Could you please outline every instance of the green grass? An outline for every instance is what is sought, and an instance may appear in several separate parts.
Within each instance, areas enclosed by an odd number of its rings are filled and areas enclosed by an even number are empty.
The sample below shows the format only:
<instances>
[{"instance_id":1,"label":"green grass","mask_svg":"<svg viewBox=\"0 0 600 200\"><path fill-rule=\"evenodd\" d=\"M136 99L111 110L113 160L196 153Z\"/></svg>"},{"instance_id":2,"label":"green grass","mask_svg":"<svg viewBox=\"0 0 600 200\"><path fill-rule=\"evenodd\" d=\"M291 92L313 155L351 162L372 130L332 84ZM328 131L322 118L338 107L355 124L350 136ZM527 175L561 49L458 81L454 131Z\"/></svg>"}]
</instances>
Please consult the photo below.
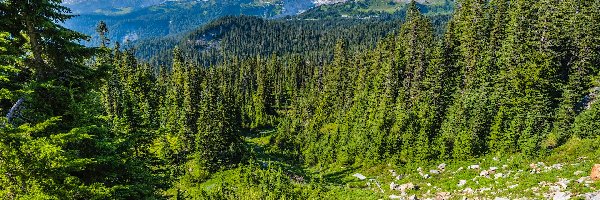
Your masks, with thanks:
<instances>
[{"instance_id":1,"label":"green grass","mask_svg":"<svg viewBox=\"0 0 600 200\"><path fill-rule=\"evenodd\" d=\"M246 137L247 145L252 149L253 159L263 167L257 170L272 170L262 174L263 183L272 185L285 184L291 189L279 191L297 194L292 198L311 199L386 199L391 195L400 195L399 191L390 190L390 182L398 184L412 183L418 186L418 190L407 191L408 195L415 195L419 198L434 198L438 192L450 192L452 199L460 199L464 196L474 198L485 198L504 197L513 199L522 197L537 199L546 198L542 196L549 191L550 187L539 183L555 183L562 179L567 179L571 181L565 190L571 192L574 199L577 195L593 192L600 189L600 183L577 183L576 180L584 176L589 176L590 169L596 163L600 163L600 144L595 140L589 139L585 140L575 139L539 158L531 158L520 155L489 156L463 161L444 161L447 165L445 171L438 175L430 174L432 178L426 179L422 178L416 170L420 166L426 174L431 169L437 169L438 162L425 165L414 164L405 166L395 166L391 164L381 164L342 166L336 165L315 167L305 166L297 162L291 154L280 151L269 144L274 131L270 130L251 134ZM202 184L205 190L216 189L222 181L227 180L234 185L241 182L240 177L244 177L239 169L232 169L215 174L212 179ZM478 163L483 170L492 167L498 167L497 173L507 174L507 178L488 178L479 176L480 170L467 169L467 167ZM562 169L543 170L539 173L531 173L530 163L543 162L547 167L557 164L562 164ZM268 176L288 178L293 176L302 177L304 181L272 182L273 178ZM259 186L238 184L238 187L255 188L245 191L256 196L267 195L256 191ZM391 174L389 170L395 170L399 176L401 174L405 177L397 181ZM358 173L366 176L367 180L360 180L351 175ZM470 194L461 193L468 187L477 192ZM467 180L465 186L458 186L459 180ZM582 171L581 175L574 175L578 171ZM381 185L376 187L376 182Z\"/></svg>"}]
</instances>

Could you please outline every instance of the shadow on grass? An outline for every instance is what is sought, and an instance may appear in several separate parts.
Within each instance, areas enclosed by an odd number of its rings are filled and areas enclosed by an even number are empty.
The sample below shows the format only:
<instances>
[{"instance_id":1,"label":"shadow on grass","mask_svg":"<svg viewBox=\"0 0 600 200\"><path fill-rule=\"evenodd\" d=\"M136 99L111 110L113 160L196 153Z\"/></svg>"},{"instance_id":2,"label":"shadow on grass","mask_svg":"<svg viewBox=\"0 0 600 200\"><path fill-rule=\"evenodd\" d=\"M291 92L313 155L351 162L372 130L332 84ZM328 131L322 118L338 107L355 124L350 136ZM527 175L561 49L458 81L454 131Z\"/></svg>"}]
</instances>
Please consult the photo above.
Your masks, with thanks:
<instances>
[{"instance_id":1,"label":"shadow on grass","mask_svg":"<svg viewBox=\"0 0 600 200\"><path fill-rule=\"evenodd\" d=\"M337 184L341 185L354 182L361 182L358 179L350 181L344 181L344 177L345 178L356 172L357 169L359 169L359 166L351 166L353 167L348 167L340 171L335 171L337 172L330 173L323 175L323 178L325 182L330 183Z\"/></svg>"},{"instance_id":2,"label":"shadow on grass","mask_svg":"<svg viewBox=\"0 0 600 200\"><path fill-rule=\"evenodd\" d=\"M279 168L292 179L298 182L302 182L306 183L312 181L312 177L308 175L308 173L302 165L302 163L296 154L294 153L281 150L269 144L269 138L275 133L275 129L268 129L264 130L247 131L245 135L246 139L245 144L253 159L260 163L265 167L267 166Z\"/></svg>"}]
</instances>

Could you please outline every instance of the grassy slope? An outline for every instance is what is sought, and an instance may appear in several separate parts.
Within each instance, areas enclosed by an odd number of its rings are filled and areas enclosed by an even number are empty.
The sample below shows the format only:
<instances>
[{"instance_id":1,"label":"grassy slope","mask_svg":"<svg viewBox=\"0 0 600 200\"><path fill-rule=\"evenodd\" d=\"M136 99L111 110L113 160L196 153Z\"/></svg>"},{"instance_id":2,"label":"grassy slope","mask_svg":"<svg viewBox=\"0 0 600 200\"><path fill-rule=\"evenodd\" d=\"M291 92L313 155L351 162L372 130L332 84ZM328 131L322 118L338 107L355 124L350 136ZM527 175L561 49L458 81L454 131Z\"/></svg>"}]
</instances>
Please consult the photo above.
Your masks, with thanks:
<instances>
[{"instance_id":1,"label":"grassy slope","mask_svg":"<svg viewBox=\"0 0 600 200\"><path fill-rule=\"evenodd\" d=\"M345 199L387 199L391 195L401 195L401 191L394 191L390 189L390 183L402 184L407 183L412 183L418 186L419 190L408 190L405 197L416 195L419 199L434 198L443 192L449 192L451 199L461 199L465 197L484 199L493 199L497 197L514 198L531 198L535 199L550 198L555 194L550 191L557 189L569 193L571 197L585 199L581 195L599 190L600 182L576 182L580 178L589 176L590 170L594 163L600 163L600 145L599 140L583 140L575 139L563 146L554 150L539 158L533 159L518 155L493 155L466 161L441 161L429 164L411 164L404 166L395 166L385 163L365 165L314 167L304 166L296 162L285 152L281 152L268 144L273 131L267 131L246 138L247 143L251 148L256 161L266 168L275 168L280 169L291 179L302 177L303 181L291 181L292 187L304 194L309 193L302 198ZM209 190L221 181L239 179L237 170L228 170L214 175L212 179L201 185L202 189ZM420 166L426 174L441 163L447 163L446 169L439 175L430 174L431 178L425 179L416 171ZM480 171L492 167L498 167L496 174L500 173L506 176L500 178L495 178L493 173L489 178L480 176ZM531 163L539 163L540 173L532 173ZM353 176L356 172L364 175L368 178L362 181ZM404 178L398 180L391 174L390 170L394 170ZM471 170L466 167L476 164L480 165L482 170ZM566 188L562 188L558 182L563 179L568 180ZM458 186L459 180L467 180L466 185ZM253 198L264 198L265 193L260 193ZM554 164L561 164L560 169ZM242 187L255 187L253 186L238 186ZM251 194L248 198L253 199Z\"/></svg>"}]
</instances>

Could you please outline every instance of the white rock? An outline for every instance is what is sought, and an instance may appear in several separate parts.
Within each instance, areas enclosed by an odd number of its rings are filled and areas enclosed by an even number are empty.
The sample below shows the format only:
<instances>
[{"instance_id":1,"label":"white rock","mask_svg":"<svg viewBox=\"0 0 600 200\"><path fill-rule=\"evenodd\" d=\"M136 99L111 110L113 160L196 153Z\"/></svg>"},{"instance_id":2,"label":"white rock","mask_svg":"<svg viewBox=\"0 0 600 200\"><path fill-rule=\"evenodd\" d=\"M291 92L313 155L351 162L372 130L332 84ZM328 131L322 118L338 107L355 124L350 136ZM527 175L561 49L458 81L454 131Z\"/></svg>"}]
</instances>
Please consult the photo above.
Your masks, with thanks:
<instances>
[{"instance_id":1,"label":"white rock","mask_svg":"<svg viewBox=\"0 0 600 200\"><path fill-rule=\"evenodd\" d=\"M474 192L475 191L471 188L465 188L462 192L465 194L473 194Z\"/></svg>"},{"instance_id":2,"label":"white rock","mask_svg":"<svg viewBox=\"0 0 600 200\"><path fill-rule=\"evenodd\" d=\"M504 176L504 174L502 173L498 173L494 175L495 180L496 179L505 177Z\"/></svg>"},{"instance_id":3,"label":"white rock","mask_svg":"<svg viewBox=\"0 0 600 200\"><path fill-rule=\"evenodd\" d=\"M403 177L404 179L403 175L399 175L394 178L397 180L401 180Z\"/></svg>"},{"instance_id":4,"label":"white rock","mask_svg":"<svg viewBox=\"0 0 600 200\"><path fill-rule=\"evenodd\" d=\"M587 193L580 196L584 198L587 200L600 200L600 192L593 192L591 193Z\"/></svg>"},{"instance_id":5,"label":"white rock","mask_svg":"<svg viewBox=\"0 0 600 200\"><path fill-rule=\"evenodd\" d=\"M464 185L468 182L465 180L460 180L458 184L456 185L459 187L465 186Z\"/></svg>"},{"instance_id":6,"label":"white rock","mask_svg":"<svg viewBox=\"0 0 600 200\"><path fill-rule=\"evenodd\" d=\"M558 169L560 169L558 170L562 169L563 165L561 164L555 164L551 166L553 167L551 168Z\"/></svg>"},{"instance_id":7,"label":"white rock","mask_svg":"<svg viewBox=\"0 0 600 200\"><path fill-rule=\"evenodd\" d=\"M430 175L429 174L425 174L422 176L425 180L426 179L430 178Z\"/></svg>"},{"instance_id":8,"label":"white rock","mask_svg":"<svg viewBox=\"0 0 600 200\"><path fill-rule=\"evenodd\" d=\"M577 180L578 183L582 183L587 182L590 180L590 177L588 176L584 177L582 177Z\"/></svg>"},{"instance_id":9,"label":"white rock","mask_svg":"<svg viewBox=\"0 0 600 200\"><path fill-rule=\"evenodd\" d=\"M554 200L569 200L571 197L571 195L567 193L563 192L556 192L552 198Z\"/></svg>"},{"instance_id":10,"label":"white rock","mask_svg":"<svg viewBox=\"0 0 600 200\"><path fill-rule=\"evenodd\" d=\"M561 189L566 189L568 185L570 182L570 180L566 179L559 179L559 181L555 184L557 184L563 188Z\"/></svg>"},{"instance_id":11,"label":"white rock","mask_svg":"<svg viewBox=\"0 0 600 200\"><path fill-rule=\"evenodd\" d=\"M440 192L436 194L436 198L434 199L439 200L447 200L451 198L451 194L448 192Z\"/></svg>"},{"instance_id":12,"label":"white rock","mask_svg":"<svg viewBox=\"0 0 600 200\"><path fill-rule=\"evenodd\" d=\"M398 185L393 182L391 182L390 185L390 190L396 190L396 189Z\"/></svg>"},{"instance_id":13,"label":"white rock","mask_svg":"<svg viewBox=\"0 0 600 200\"><path fill-rule=\"evenodd\" d=\"M417 169L418 172L422 172L422 168L420 167L418 168Z\"/></svg>"},{"instance_id":14,"label":"white rock","mask_svg":"<svg viewBox=\"0 0 600 200\"><path fill-rule=\"evenodd\" d=\"M436 174L434 175L440 174L440 171L438 170L430 170L431 175L432 174Z\"/></svg>"},{"instance_id":15,"label":"white rock","mask_svg":"<svg viewBox=\"0 0 600 200\"><path fill-rule=\"evenodd\" d=\"M469 169L480 169L480 166L478 165L472 165L467 168Z\"/></svg>"},{"instance_id":16,"label":"white rock","mask_svg":"<svg viewBox=\"0 0 600 200\"><path fill-rule=\"evenodd\" d=\"M394 190L404 192L415 189L415 185L412 183L408 183L400 185L396 184L393 182L391 183L390 184L390 190Z\"/></svg>"},{"instance_id":17,"label":"white rock","mask_svg":"<svg viewBox=\"0 0 600 200\"><path fill-rule=\"evenodd\" d=\"M519 186L517 185L519 184L514 184L516 185L512 185L508 186L509 189L513 189Z\"/></svg>"},{"instance_id":18,"label":"white rock","mask_svg":"<svg viewBox=\"0 0 600 200\"><path fill-rule=\"evenodd\" d=\"M408 200L417 200L419 199L415 196L417 195L413 195L409 197L408 196Z\"/></svg>"},{"instance_id":19,"label":"white rock","mask_svg":"<svg viewBox=\"0 0 600 200\"><path fill-rule=\"evenodd\" d=\"M355 177L361 180L365 180L366 178L367 177L359 173L357 173L353 175Z\"/></svg>"},{"instance_id":20,"label":"white rock","mask_svg":"<svg viewBox=\"0 0 600 200\"><path fill-rule=\"evenodd\" d=\"M498 167L490 167L489 171L490 171L494 172L498 170Z\"/></svg>"},{"instance_id":21,"label":"white rock","mask_svg":"<svg viewBox=\"0 0 600 200\"><path fill-rule=\"evenodd\" d=\"M497 197L493 200L511 200L509 198L501 197Z\"/></svg>"},{"instance_id":22,"label":"white rock","mask_svg":"<svg viewBox=\"0 0 600 200\"><path fill-rule=\"evenodd\" d=\"M489 177L489 172L485 170L484 170L480 172L480 176L485 177Z\"/></svg>"},{"instance_id":23,"label":"white rock","mask_svg":"<svg viewBox=\"0 0 600 200\"><path fill-rule=\"evenodd\" d=\"M559 192L561 191L561 187L556 185L553 185L549 187L549 191L552 192Z\"/></svg>"},{"instance_id":24,"label":"white rock","mask_svg":"<svg viewBox=\"0 0 600 200\"><path fill-rule=\"evenodd\" d=\"M442 171L445 170L446 166L446 164L444 163L440 163L442 164L439 164L437 168L439 168L437 169Z\"/></svg>"},{"instance_id":25,"label":"white rock","mask_svg":"<svg viewBox=\"0 0 600 200\"><path fill-rule=\"evenodd\" d=\"M402 196L394 195L390 195L389 198L392 199L402 199Z\"/></svg>"}]
</instances>

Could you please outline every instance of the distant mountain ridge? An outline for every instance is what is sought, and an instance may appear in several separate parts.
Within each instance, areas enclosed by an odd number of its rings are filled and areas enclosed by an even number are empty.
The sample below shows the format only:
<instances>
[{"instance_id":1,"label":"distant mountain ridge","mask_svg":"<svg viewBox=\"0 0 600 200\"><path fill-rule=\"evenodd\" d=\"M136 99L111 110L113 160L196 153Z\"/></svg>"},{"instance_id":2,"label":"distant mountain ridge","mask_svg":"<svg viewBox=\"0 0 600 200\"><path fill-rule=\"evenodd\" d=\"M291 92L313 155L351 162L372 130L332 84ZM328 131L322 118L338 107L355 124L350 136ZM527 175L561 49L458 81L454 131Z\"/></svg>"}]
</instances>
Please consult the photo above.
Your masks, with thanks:
<instances>
[{"instance_id":1,"label":"distant mountain ridge","mask_svg":"<svg viewBox=\"0 0 600 200\"><path fill-rule=\"evenodd\" d=\"M66 27L93 36L92 41L85 43L89 45L97 44L99 40L95 32L95 26L100 21L106 21L110 31L108 35L112 40L121 42L134 41L140 38L148 38L163 37L169 35L177 34L192 30L209 22L224 16L236 16L243 15L267 18L276 18L305 13L305 18L325 18L329 16L351 16L359 18L374 15L379 12L393 13L402 9L408 0L67 0L62 4L72 9L79 16L65 23ZM418 0L424 4L436 4L451 0Z\"/></svg>"},{"instance_id":2,"label":"distant mountain ridge","mask_svg":"<svg viewBox=\"0 0 600 200\"><path fill-rule=\"evenodd\" d=\"M253 0L180 0L175 1L157 0L128 0L124 1L110 0L100 3L101 0L92 0L88 1L74 0L64 2L64 5L71 8L75 13L81 15L64 23L67 27L95 37L95 25L100 21L106 21L110 31L108 36L114 40L122 42L139 38L145 38L162 37L168 35L184 32L195 28L223 16L232 15L243 15L258 16L269 18L278 15L284 7L279 4L280 0L275 1ZM97 37L89 43L97 42ZM86 9L78 9L84 7L88 5ZM310 1L308 0L296 0L299 1Z\"/></svg>"},{"instance_id":3,"label":"distant mountain ridge","mask_svg":"<svg viewBox=\"0 0 600 200\"><path fill-rule=\"evenodd\" d=\"M129 7L135 9L139 9L163 3L168 0L66 0L62 3L73 10L73 12L77 14L83 14L92 13L103 10L112 10L120 8L124 8Z\"/></svg>"}]
</instances>

